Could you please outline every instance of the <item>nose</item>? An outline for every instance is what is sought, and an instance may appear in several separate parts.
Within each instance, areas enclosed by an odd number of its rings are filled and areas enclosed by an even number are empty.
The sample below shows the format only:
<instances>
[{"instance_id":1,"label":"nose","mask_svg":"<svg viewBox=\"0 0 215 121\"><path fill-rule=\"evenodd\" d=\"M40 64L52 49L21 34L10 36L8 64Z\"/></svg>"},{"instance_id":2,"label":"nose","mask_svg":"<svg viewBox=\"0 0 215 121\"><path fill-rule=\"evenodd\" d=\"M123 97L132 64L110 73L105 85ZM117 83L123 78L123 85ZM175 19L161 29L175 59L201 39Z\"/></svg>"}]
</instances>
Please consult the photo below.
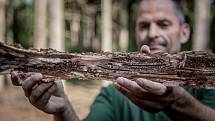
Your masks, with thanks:
<instances>
[{"instance_id":1,"label":"nose","mask_svg":"<svg viewBox=\"0 0 215 121\"><path fill-rule=\"evenodd\" d=\"M159 31L155 24L151 24L148 31L148 36L150 39L154 39L158 37L159 35Z\"/></svg>"}]
</instances>

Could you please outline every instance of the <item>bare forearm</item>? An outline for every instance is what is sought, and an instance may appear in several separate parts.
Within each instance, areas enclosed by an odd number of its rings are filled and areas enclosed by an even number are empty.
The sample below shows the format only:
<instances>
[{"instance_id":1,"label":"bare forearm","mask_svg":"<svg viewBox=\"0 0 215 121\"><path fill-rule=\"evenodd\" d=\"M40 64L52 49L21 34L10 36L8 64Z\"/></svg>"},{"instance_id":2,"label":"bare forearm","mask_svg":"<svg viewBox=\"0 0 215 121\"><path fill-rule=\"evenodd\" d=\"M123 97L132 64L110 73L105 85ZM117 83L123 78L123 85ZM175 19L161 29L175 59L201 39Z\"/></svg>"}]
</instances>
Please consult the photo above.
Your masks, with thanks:
<instances>
[{"instance_id":1,"label":"bare forearm","mask_svg":"<svg viewBox=\"0 0 215 121\"><path fill-rule=\"evenodd\" d=\"M165 112L170 118L171 119L175 121L215 121L215 110L212 109L208 107L203 104L187 93L184 97L185 98L182 98L165 110Z\"/></svg>"},{"instance_id":2,"label":"bare forearm","mask_svg":"<svg viewBox=\"0 0 215 121\"><path fill-rule=\"evenodd\" d=\"M79 117L77 116L73 108L69 102L68 98L67 100L67 105L65 111L60 113L54 114L54 121L80 121Z\"/></svg>"}]
</instances>

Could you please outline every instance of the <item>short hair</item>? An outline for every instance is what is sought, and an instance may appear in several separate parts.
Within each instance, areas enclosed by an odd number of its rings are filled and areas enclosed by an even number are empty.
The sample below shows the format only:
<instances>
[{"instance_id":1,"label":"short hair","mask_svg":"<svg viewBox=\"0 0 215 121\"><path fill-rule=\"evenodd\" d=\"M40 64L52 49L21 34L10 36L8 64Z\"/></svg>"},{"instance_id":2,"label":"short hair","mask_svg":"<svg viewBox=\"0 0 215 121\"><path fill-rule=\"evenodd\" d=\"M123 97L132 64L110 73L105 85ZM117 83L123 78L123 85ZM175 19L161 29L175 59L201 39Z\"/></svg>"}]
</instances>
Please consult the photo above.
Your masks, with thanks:
<instances>
[{"instance_id":1,"label":"short hair","mask_svg":"<svg viewBox=\"0 0 215 121\"><path fill-rule=\"evenodd\" d=\"M176 15L179 19L180 24L182 24L186 22L185 15L183 9L181 5L181 0L171 0L173 3L175 10ZM140 2L144 1L145 0L140 0Z\"/></svg>"},{"instance_id":2,"label":"short hair","mask_svg":"<svg viewBox=\"0 0 215 121\"><path fill-rule=\"evenodd\" d=\"M175 6L176 14L178 17L180 21L180 24L183 24L185 21L185 15L183 9L181 5L181 0L172 0L172 2L173 2Z\"/></svg>"}]
</instances>

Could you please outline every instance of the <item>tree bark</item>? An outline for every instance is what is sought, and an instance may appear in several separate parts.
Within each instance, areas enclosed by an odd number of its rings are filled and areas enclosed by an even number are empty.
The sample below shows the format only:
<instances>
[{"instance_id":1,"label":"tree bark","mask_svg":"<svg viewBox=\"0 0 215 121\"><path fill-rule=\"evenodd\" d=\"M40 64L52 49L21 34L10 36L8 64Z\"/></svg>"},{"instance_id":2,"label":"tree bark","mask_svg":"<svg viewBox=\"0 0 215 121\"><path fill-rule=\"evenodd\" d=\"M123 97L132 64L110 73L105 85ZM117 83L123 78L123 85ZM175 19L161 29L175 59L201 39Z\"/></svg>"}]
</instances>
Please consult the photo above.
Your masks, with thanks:
<instances>
[{"instance_id":1,"label":"tree bark","mask_svg":"<svg viewBox=\"0 0 215 121\"><path fill-rule=\"evenodd\" d=\"M14 70L26 73L27 72L38 72L44 74L44 78L49 80L54 78L61 79L65 79L76 78L94 80L114 80L118 77L124 77L135 81L138 78L144 78L152 80L158 82L162 83L168 86L187 86L196 87L215 88L215 54L210 54L205 52L195 51L187 51L175 54L160 53L154 54L125 53L113 53L109 52L101 53L65 53L50 49L46 49L39 51L34 49L28 50L23 49L10 46L0 43L0 73L4 74L9 72L6 70Z\"/></svg>"}]
</instances>

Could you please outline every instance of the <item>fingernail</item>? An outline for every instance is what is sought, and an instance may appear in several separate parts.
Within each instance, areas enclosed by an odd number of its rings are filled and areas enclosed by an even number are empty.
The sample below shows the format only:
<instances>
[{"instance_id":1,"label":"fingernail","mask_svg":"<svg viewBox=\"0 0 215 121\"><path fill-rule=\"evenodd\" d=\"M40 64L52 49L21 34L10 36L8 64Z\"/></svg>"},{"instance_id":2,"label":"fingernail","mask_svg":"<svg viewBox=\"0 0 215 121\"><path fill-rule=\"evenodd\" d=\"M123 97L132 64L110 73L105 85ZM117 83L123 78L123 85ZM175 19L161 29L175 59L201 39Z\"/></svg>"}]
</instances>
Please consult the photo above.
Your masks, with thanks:
<instances>
[{"instance_id":1,"label":"fingernail","mask_svg":"<svg viewBox=\"0 0 215 121\"><path fill-rule=\"evenodd\" d=\"M116 81L117 83L122 84L124 83L124 78L122 77L118 77Z\"/></svg>"},{"instance_id":2,"label":"fingernail","mask_svg":"<svg viewBox=\"0 0 215 121\"><path fill-rule=\"evenodd\" d=\"M35 73L37 74L32 75L32 79L38 81L42 80L43 79L43 75L39 73Z\"/></svg>"},{"instance_id":3,"label":"fingernail","mask_svg":"<svg viewBox=\"0 0 215 121\"><path fill-rule=\"evenodd\" d=\"M145 45L144 44L141 48L141 53L149 54L150 53L150 49L149 46Z\"/></svg>"}]
</instances>

